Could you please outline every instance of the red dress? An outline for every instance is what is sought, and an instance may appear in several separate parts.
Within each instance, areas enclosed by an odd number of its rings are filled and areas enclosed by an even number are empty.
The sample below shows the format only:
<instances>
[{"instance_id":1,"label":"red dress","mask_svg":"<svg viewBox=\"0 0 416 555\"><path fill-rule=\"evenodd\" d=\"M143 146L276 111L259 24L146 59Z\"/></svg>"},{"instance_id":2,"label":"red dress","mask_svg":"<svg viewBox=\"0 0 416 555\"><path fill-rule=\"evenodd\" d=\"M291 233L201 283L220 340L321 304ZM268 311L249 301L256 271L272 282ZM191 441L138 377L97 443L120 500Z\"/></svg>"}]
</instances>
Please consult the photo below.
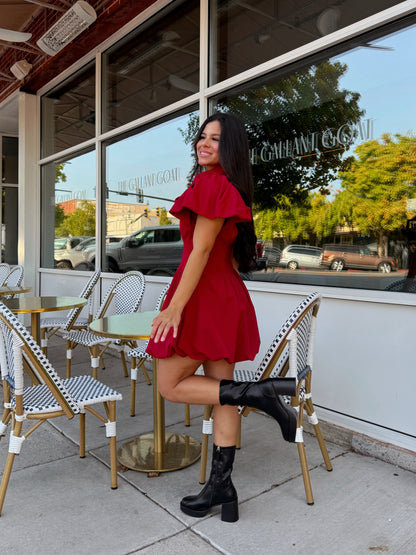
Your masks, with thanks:
<instances>
[{"instance_id":1,"label":"red dress","mask_svg":"<svg viewBox=\"0 0 416 555\"><path fill-rule=\"evenodd\" d=\"M244 283L232 266L233 250L232 246L237 235L236 222L251 221L251 210L245 204L236 188L229 182L222 168L218 166L196 176L191 186L176 200L170 212L180 220L180 229L184 245L181 263L173 278L162 309L167 307L179 283L186 263L193 247L193 234L198 214L211 219L218 217L225 218L224 224L218 235L198 284L183 310L177 337L173 339L173 332L171 329L164 342L149 341L147 352L155 358L163 358L171 356L175 353L197 360L215 360L225 359L230 363L246 360L252 360L258 352L260 341L255 311Z\"/></svg>"}]
</instances>

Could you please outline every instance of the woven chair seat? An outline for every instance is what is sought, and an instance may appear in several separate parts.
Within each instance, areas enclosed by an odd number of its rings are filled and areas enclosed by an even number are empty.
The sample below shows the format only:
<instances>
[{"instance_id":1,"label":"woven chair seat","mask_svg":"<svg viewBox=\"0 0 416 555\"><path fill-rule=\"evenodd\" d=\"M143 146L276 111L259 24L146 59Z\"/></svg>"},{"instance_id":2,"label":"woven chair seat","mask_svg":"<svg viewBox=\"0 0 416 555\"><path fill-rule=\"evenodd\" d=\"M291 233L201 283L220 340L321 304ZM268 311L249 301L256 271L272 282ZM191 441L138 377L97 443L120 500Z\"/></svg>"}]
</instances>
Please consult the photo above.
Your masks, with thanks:
<instances>
[{"instance_id":1,"label":"woven chair seat","mask_svg":"<svg viewBox=\"0 0 416 555\"><path fill-rule=\"evenodd\" d=\"M42 319L40 324L41 328L45 328L64 327L67 323L68 317L56 318L51 317ZM89 317L82 317L77 319L73 326L74 327L83 327L88 326L89 322Z\"/></svg>"},{"instance_id":2,"label":"woven chair seat","mask_svg":"<svg viewBox=\"0 0 416 555\"><path fill-rule=\"evenodd\" d=\"M91 376L84 375L61 380L70 394L75 400L81 409L86 404L90 405L96 403L121 400L122 395L104 384L96 380ZM31 386L24 389L23 396L23 409L24 413L29 414L51 412L59 412L61 408L47 385L42 384L35 386ZM15 408L15 400L13 396L11 401L12 407Z\"/></svg>"},{"instance_id":3,"label":"woven chair seat","mask_svg":"<svg viewBox=\"0 0 416 555\"><path fill-rule=\"evenodd\" d=\"M99 336L87 330L72 330L64 335L64 339L70 340L72 342L85 346L91 346L106 343L108 339Z\"/></svg>"},{"instance_id":4,"label":"woven chair seat","mask_svg":"<svg viewBox=\"0 0 416 555\"><path fill-rule=\"evenodd\" d=\"M146 350L148 344L148 340L139 340L141 341L137 341L137 347L136 347L128 352L128 356L133 357L140 358L144 358L148 360L152 360L152 356L147 353Z\"/></svg>"}]
</instances>

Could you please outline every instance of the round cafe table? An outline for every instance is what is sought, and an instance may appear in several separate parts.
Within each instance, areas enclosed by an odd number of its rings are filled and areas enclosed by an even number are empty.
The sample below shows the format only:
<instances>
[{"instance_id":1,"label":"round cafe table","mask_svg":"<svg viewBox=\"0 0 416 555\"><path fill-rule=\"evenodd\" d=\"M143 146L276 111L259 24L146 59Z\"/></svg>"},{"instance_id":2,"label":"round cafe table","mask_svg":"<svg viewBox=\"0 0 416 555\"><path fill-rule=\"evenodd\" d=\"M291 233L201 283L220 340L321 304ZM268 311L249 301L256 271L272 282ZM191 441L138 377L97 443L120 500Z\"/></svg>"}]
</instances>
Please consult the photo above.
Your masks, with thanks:
<instances>
[{"instance_id":1,"label":"round cafe table","mask_svg":"<svg viewBox=\"0 0 416 555\"><path fill-rule=\"evenodd\" d=\"M21 294L24 293L31 291L31 287L25 286L0 286L0 297L4 296Z\"/></svg>"},{"instance_id":2,"label":"round cafe table","mask_svg":"<svg viewBox=\"0 0 416 555\"><path fill-rule=\"evenodd\" d=\"M157 476L161 472L173 471L190 465L197 461L200 456L201 447L198 441L186 435L175 433L165 433L165 424L164 401L158 390L157 383L157 360L153 358L153 414L154 430L153 434L146 434L129 441L119 448L117 454L119 462L127 468L148 473L153 476ZM147 340L150 336L152 319L159 313L156 311L113 315L94 321L90 325L90 330L94 333L103 337L128 340Z\"/></svg>"},{"instance_id":3,"label":"round cafe table","mask_svg":"<svg viewBox=\"0 0 416 555\"><path fill-rule=\"evenodd\" d=\"M4 304L14 313L31 313L31 333L36 342L40 344L41 335L40 330L40 314L44 312L59 311L82 307L87 303L87 299L77 297L57 296L41 296L37 297L19 297L5 300Z\"/></svg>"}]
</instances>

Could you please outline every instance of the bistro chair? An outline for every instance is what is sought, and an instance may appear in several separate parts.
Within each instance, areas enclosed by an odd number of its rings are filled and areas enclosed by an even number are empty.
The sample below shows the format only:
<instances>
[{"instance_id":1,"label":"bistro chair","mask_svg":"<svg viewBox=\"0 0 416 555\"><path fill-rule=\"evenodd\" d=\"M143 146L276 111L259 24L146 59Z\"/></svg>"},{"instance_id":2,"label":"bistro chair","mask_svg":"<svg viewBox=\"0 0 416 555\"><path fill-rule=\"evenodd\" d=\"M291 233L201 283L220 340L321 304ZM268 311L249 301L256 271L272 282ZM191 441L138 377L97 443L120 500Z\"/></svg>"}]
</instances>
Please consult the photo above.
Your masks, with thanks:
<instances>
[{"instance_id":1,"label":"bistro chair","mask_svg":"<svg viewBox=\"0 0 416 555\"><path fill-rule=\"evenodd\" d=\"M384 290L387 291L392 291L403 292L416 293L416 278L404 278L402 279L396 280L389 284Z\"/></svg>"},{"instance_id":2,"label":"bistro chair","mask_svg":"<svg viewBox=\"0 0 416 555\"><path fill-rule=\"evenodd\" d=\"M65 333L72 329L86 329L92 320L92 316L94 301L94 290L101 274L100 269L97 269L90 278L79 295L80 298L88 299L88 317L79 317L83 307L77 308L70 310L66 317L52 317L42 319L40 324L41 332L41 346L44 353L47 357L47 351L48 341L54 334L60 330Z\"/></svg>"},{"instance_id":3,"label":"bistro chair","mask_svg":"<svg viewBox=\"0 0 416 555\"><path fill-rule=\"evenodd\" d=\"M10 272L10 268L9 264L5 263L0 263L0 284L1 286L4 285L4 282Z\"/></svg>"},{"instance_id":4,"label":"bistro chair","mask_svg":"<svg viewBox=\"0 0 416 555\"><path fill-rule=\"evenodd\" d=\"M257 381L271 377L297 377L297 391L294 397L284 397L285 402L292 405L298 413L296 439L305 489L307 503L311 505L314 503L303 437L303 412L305 411L309 421L313 426L327 470L331 471L332 467L312 402L311 384L312 374L313 350L317 316L321 300L320 294L312 293L298 305L280 329L256 371L249 371L242 369L236 369L234 373L234 381ZM206 472L208 441L208 437L212 432L212 406L206 405L204 413L203 432L201 454L200 482L205 483ZM247 416L253 408L239 406L240 415ZM240 436L237 440L237 448L241 443Z\"/></svg>"},{"instance_id":5,"label":"bistro chair","mask_svg":"<svg viewBox=\"0 0 416 555\"><path fill-rule=\"evenodd\" d=\"M132 271L123 275L111 285L100 307L94 316L94 320L100 319L108 315L107 313L111 307L111 314L122 314L136 312L139 308L144 294L145 286L145 279L142 273L137 271ZM95 334L88 329L80 330L73 329L68 331L64 336L67 341L67 379L71 374L71 366L72 350L79 345L87 346L90 354L93 377L97 379L97 371L104 352L111 344L116 342L116 340L108 340ZM124 350L122 350L121 355L124 371L124 375L128 377L127 367L125 361Z\"/></svg>"},{"instance_id":6,"label":"bistro chair","mask_svg":"<svg viewBox=\"0 0 416 555\"><path fill-rule=\"evenodd\" d=\"M137 340L134 348L129 351L127 355L131 357L131 398L130 415L135 417L135 405L136 387L138 370L141 368L148 385L151 385L151 383L144 364L147 361L152 361L152 356L145 352L146 351L148 340ZM169 283L163 289L157 299L155 310L159 311L161 308L167 292L169 288Z\"/></svg>"},{"instance_id":7,"label":"bistro chair","mask_svg":"<svg viewBox=\"0 0 416 555\"><path fill-rule=\"evenodd\" d=\"M3 286L13 287L16 286L16 287L21 285L23 280L24 274L24 269L22 265L17 265L10 269L10 270L3 283ZM10 299L14 297L14 293L3 297L5 299Z\"/></svg>"},{"instance_id":8,"label":"bistro chair","mask_svg":"<svg viewBox=\"0 0 416 555\"><path fill-rule=\"evenodd\" d=\"M4 304L0 303L0 361L5 405L8 409L7 424L11 419L12 425L7 458L0 487L0 515L2 509L15 457L20 452L25 439L48 419L65 416L71 419L78 414L80 418L80 457L85 457L85 413L89 412L105 424L106 434L110 439L111 489L117 489L116 449L116 402L123 397L117 392L89 376L79 376L68 379L61 379L57 373L27 330ZM23 355L28 360L42 380L42 384L25 386L25 373L23 368ZM91 406L103 403L105 417ZM23 434L23 425L26 420L34 425Z\"/></svg>"}]
</instances>

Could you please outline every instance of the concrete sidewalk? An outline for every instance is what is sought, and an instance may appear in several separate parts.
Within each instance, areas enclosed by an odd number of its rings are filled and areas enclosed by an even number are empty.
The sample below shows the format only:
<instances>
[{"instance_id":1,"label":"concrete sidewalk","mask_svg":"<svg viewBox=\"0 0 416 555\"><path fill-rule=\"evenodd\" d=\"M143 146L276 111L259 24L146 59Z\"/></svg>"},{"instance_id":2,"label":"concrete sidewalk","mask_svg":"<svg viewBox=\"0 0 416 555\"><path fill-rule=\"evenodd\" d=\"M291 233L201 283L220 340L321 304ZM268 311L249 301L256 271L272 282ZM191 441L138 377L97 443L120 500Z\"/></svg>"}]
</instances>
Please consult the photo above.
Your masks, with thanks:
<instances>
[{"instance_id":1,"label":"concrete sidewalk","mask_svg":"<svg viewBox=\"0 0 416 555\"><path fill-rule=\"evenodd\" d=\"M404 555L413 555L416 550L416 477L414 473L374 458L360 455L334 443L326 442L334 470L327 473L317 443L313 435L305 434L305 442L315 502L314 506L307 506L296 445L284 442L274 420L260 414L252 414L243 421L242 448L237 454L232 478L239 493L240 520L233 524L221 522L218 507L205 518L198 519L186 516L178 509L181 496L199 492L199 462L185 469L150 478L146 474L129 470L120 473L118 490L110 490L109 449L104 427L96 419L87 417L87 458L78 458L78 419L68 420L62 417L44 425L26 440L15 462L0 522L0 554L96 554L122 555L138 553L163 555L197 553L263 554L354 555L383 552ZM137 394L136 417L129 417L130 380L123 377L120 358L107 353L105 357L106 368L99 378L123 394L123 401L118 403L117 424L117 443L121 444L135 436L152 431L152 390L140 376ZM184 427L184 406L166 403L167 431L186 433L197 439L201 438L202 407L191 407L192 423L190 428ZM65 372L65 343L59 338L54 338L49 349L49 358L62 376ZM89 359L86 349L79 347L73 352L73 374L89 374ZM0 470L4 468L8 445L8 436L0 441Z\"/></svg>"}]
</instances>

